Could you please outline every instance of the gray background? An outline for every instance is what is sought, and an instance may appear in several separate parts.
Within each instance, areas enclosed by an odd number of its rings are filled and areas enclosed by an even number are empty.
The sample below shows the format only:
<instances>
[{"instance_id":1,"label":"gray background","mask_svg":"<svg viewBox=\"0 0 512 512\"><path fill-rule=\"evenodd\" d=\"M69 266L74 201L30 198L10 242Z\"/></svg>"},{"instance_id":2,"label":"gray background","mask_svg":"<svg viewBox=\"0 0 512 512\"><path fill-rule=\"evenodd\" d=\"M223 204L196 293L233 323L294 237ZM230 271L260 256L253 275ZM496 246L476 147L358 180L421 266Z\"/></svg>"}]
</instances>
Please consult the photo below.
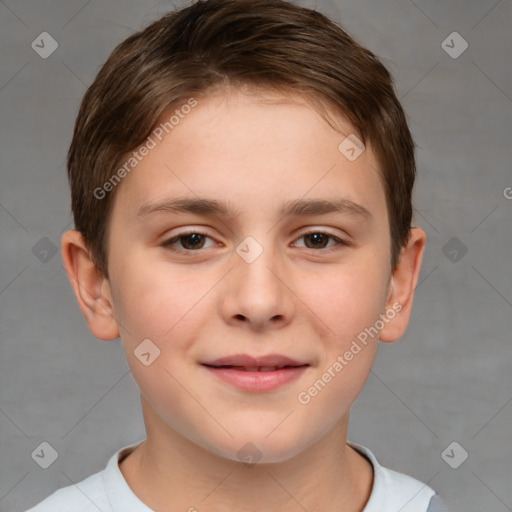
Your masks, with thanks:
<instances>
[{"instance_id":1,"label":"gray background","mask_svg":"<svg viewBox=\"0 0 512 512\"><path fill-rule=\"evenodd\" d=\"M402 341L382 345L369 381L353 409L349 439L370 447L383 464L418 478L437 490L454 511L512 511L512 343L512 274L511 270L512 200L505 196L512 186L512 0L390 0L318 2L315 8L341 22L346 30L381 57L395 77L398 94L408 114L416 142L419 174L414 198L416 223L427 232L428 242L410 326ZM92 337L79 310L57 251L63 231L72 227L65 159L80 98L115 45L174 6L171 2L131 1L13 1L0 2L0 116L1 122L0 195L0 512L26 510L53 492L104 468L110 456L124 445L141 441L145 435L138 390L126 363L120 340L105 342ZM53 445L60 457L47 469L40 468L30 455L43 440ZM48 31L60 46L48 59L42 59L30 46L42 31ZM455 30L470 44L467 50L455 59L444 50L441 43ZM460 463L463 448L470 456L455 470L440 455L455 440L461 447L449 452L451 464ZM299 4L313 8L316 3L304 0Z\"/></svg>"}]
</instances>

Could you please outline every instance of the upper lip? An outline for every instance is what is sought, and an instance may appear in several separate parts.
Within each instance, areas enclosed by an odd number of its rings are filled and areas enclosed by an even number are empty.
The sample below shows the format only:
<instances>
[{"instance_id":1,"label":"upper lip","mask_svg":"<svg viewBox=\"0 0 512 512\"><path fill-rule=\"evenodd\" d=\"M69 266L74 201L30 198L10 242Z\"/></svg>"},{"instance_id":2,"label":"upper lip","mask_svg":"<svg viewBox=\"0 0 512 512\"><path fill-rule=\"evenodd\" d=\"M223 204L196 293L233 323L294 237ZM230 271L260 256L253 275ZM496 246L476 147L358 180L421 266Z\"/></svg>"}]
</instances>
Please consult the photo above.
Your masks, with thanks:
<instances>
[{"instance_id":1,"label":"upper lip","mask_svg":"<svg viewBox=\"0 0 512 512\"><path fill-rule=\"evenodd\" d=\"M292 359L286 356L277 354L272 354L256 357L244 354L238 354L240 355L235 355L223 357L201 363L205 365L218 367L223 366L259 367L290 366L299 366L308 365L308 363Z\"/></svg>"}]
</instances>

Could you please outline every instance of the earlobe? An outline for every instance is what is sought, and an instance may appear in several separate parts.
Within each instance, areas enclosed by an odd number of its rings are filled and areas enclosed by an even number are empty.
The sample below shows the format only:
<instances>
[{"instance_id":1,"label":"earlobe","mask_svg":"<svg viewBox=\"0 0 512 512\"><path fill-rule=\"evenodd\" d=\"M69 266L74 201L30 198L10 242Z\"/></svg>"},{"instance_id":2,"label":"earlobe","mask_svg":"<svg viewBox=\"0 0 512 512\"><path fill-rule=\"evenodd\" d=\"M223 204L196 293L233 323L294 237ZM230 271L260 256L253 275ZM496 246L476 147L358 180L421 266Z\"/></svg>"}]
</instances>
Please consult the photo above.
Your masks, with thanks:
<instances>
[{"instance_id":1,"label":"earlobe","mask_svg":"<svg viewBox=\"0 0 512 512\"><path fill-rule=\"evenodd\" d=\"M110 290L110 285L108 281L97 268L92 259L90 253L81 233L75 230L69 230L62 235L61 244L62 258L64 266L81 310L93 335L104 340L111 340L120 337L117 323L114 317L112 297Z\"/></svg>"},{"instance_id":2,"label":"earlobe","mask_svg":"<svg viewBox=\"0 0 512 512\"><path fill-rule=\"evenodd\" d=\"M384 314L388 313L389 320L381 331L379 337L380 341L387 342L392 342L401 338L405 332L407 328L411 314L415 290L421 269L421 264L424 251L426 244L426 236L423 230L419 228L411 228L410 236L406 245L402 248L398 264L393 271L391 278L388 297Z\"/></svg>"}]
</instances>

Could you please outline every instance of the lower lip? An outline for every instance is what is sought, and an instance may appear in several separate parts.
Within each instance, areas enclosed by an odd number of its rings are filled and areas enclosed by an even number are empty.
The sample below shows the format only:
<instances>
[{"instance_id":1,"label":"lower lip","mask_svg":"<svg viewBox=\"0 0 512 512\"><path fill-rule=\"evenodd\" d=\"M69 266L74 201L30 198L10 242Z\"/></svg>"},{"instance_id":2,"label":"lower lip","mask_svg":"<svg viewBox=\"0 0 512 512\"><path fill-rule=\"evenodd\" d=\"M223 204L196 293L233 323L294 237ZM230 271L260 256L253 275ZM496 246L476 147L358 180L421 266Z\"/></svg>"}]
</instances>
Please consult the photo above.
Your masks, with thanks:
<instances>
[{"instance_id":1,"label":"lower lip","mask_svg":"<svg viewBox=\"0 0 512 512\"><path fill-rule=\"evenodd\" d=\"M252 372L227 368L219 368L202 365L208 370L222 380L243 390L251 392L264 392L274 390L300 377L309 366L302 366L278 369L278 370L263 372Z\"/></svg>"}]
</instances>

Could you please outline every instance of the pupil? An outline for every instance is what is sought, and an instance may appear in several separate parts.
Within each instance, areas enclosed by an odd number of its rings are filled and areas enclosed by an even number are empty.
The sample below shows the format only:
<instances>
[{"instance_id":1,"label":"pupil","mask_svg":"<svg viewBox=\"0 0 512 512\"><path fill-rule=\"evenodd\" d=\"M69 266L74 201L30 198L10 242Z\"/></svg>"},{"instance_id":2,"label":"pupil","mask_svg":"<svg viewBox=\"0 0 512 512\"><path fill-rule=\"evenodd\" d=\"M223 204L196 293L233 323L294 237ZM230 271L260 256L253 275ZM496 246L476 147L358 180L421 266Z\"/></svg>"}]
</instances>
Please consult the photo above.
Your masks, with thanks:
<instances>
[{"instance_id":1,"label":"pupil","mask_svg":"<svg viewBox=\"0 0 512 512\"><path fill-rule=\"evenodd\" d=\"M319 242L321 243L323 239L324 243L326 239L326 238L324 234L320 233L314 233L306 236L306 240L312 238L314 239L313 243L315 244ZM325 244L322 244L322 246L325 246Z\"/></svg>"},{"instance_id":2,"label":"pupil","mask_svg":"<svg viewBox=\"0 0 512 512\"><path fill-rule=\"evenodd\" d=\"M190 234L183 237L181 238L185 239L185 243L183 245L188 248L196 248L197 246L197 242L199 242L202 235L197 233L193 233L195 234ZM187 243L192 239L192 244ZM188 245L192 245L192 247L187 247Z\"/></svg>"}]
</instances>

